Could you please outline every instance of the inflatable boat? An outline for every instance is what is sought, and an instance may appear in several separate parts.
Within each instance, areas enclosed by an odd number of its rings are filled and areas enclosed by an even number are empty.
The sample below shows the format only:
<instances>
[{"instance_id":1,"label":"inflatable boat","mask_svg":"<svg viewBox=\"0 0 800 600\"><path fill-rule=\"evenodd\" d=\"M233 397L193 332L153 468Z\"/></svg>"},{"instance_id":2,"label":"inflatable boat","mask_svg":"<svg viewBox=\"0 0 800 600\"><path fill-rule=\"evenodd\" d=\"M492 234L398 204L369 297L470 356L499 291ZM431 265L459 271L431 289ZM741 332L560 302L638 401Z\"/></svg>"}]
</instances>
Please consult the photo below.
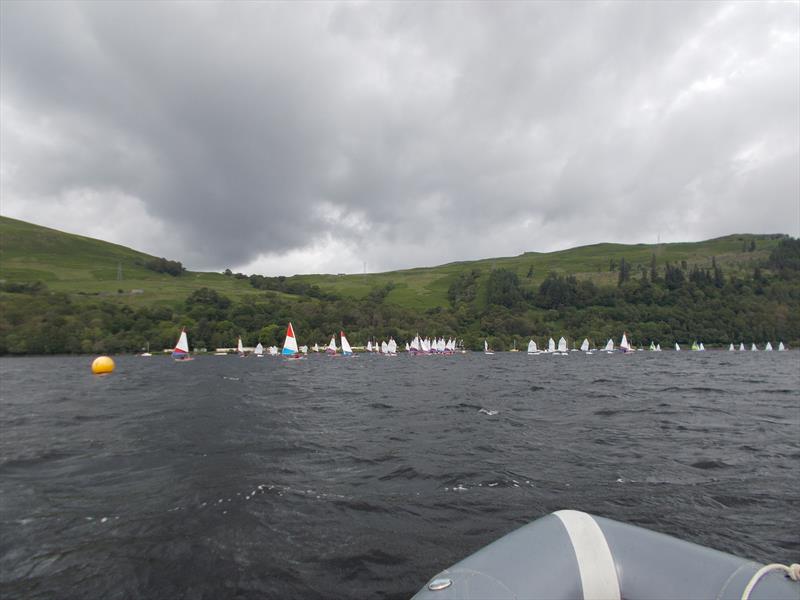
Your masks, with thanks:
<instances>
[{"instance_id":1,"label":"inflatable boat","mask_svg":"<svg viewBox=\"0 0 800 600\"><path fill-rule=\"evenodd\" d=\"M572 510L562 510L543 517L510 533L435 576L414 596L414 600L482 600L486 599L575 600L653 600L657 599L762 600L800 600L800 565L763 565L722 552L634 526Z\"/></svg>"}]
</instances>

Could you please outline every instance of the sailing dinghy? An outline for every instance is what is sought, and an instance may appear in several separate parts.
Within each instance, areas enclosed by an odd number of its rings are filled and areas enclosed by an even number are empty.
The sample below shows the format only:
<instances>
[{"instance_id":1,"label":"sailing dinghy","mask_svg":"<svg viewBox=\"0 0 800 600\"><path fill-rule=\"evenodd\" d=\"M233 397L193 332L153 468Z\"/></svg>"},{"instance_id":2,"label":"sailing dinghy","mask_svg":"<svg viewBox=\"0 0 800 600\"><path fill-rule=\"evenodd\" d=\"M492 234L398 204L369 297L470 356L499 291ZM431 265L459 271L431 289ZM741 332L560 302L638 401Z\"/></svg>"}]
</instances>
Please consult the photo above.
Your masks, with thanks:
<instances>
[{"instance_id":1,"label":"sailing dinghy","mask_svg":"<svg viewBox=\"0 0 800 600\"><path fill-rule=\"evenodd\" d=\"M580 349L582 352L586 353L590 353L589 343L588 338L585 338L582 343Z\"/></svg>"},{"instance_id":2,"label":"sailing dinghy","mask_svg":"<svg viewBox=\"0 0 800 600\"><path fill-rule=\"evenodd\" d=\"M290 359L299 359L304 358L302 354L299 351L294 331L291 322L288 325L285 341L281 353L283 357Z\"/></svg>"},{"instance_id":3,"label":"sailing dinghy","mask_svg":"<svg viewBox=\"0 0 800 600\"><path fill-rule=\"evenodd\" d=\"M488 355L492 355L495 353L489 349L488 343L486 339L484 341L484 354Z\"/></svg>"},{"instance_id":4,"label":"sailing dinghy","mask_svg":"<svg viewBox=\"0 0 800 600\"><path fill-rule=\"evenodd\" d=\"M746 351L745 348L744 344L741 341L739 345L739 352Z\"/></svg>"},{"instance_id":5,"label":"sailing dinghy","mask_svg":"<svg viewBox=\"0 0 800 600\"><path fill-rule=\"evenodd\" d=\"M633 351L629 343L625 332L623 332L623 334L619 347L621 352L626 353Z\"/></svg>"},{"instance_id":6,"label":"sailing dinghy","mask_svg":"<svg viewBox=\"0 0 800 600\"><path fill-rule=\"evenodd\" d=\"M336 355L337 351L335 336L332 336L332 337L327 348L326 349L326 354L332 355Z\"/></svg>"},{"instance_id":7,"label":"sailing dinghy","mask_svg":"<svg viewBox=\"0 0 800 600\"><path fill-rule=\"evenodd\" d=\"M783 343L784 342L779 342L778 349L778 351L785 351L786 349Z\"/></svg>"},{"instance_id":8,"label":"sailing dinghy","mask_svg":"<svg viewBox=\"0 0 800 600\"><path fill-rule=\"evenodd\" d=\"M348 357L354 356L352 349L343 331L340 331L342 354L343 356Z\"/></svg>"},{"instance_id":9,"label":"sailing dinghy","mask_svg":"<svg viewBox=\"0 0 800 600\"><path fill-rule=\"evenodd\" d=\"M773 351L773 346L772 348L771 342L767 342L765 347L765 351Z\"/></svg>"},{"instance_id":10,"label":"sailing dinghy","mask_svg":"<svg viewBox=\"0 0 800 600\"><path fill-rule=\"evenodd\" d=\"M264 350L263 345L259 342L258 342L254 350L254 354L259 358L263 358L264 354Z\"/></svg>"},{"instance_id":11,"label":"sailing dinghy","mask_svg":"<svg viewBox=\"0 0 800 600\"><path fill-rule=\"evenodd\" d=\"M189 348L187 335L184 327L181 332L175 347L172 353L172 357L177 361L189 361L194 359L189 354Z\"/></svg>"},{"instance_id":12,"label":"sailing dinghy","mask_svg":"<svg viewBox=\"0 0 800 600\"><path fill-rule=\"evenodd\" d=\"M609 338L604 348L604 352L609 353L613 353L614 351L614 346L613 339Z\"/></svg>"},{"instance_id":13,"label":"sailing dinghy","mask_svg":"<svg viewBox=\"0 0 800 600\"><path fill-rule=\"evenodd\" d=\"M530 340L528 345L527 352L530 355L538 354L539 353L537 347L536 342L532 340Z\"/></svg>"},{"instance_id":14,"label":"sailing dinghy","mask_svg":"<svg viewBox=\"0 0 800 600\"><path fill-rule=\"evenodd\" d=\"M563 356L567 356L568 354L567 343L566 339L562 336L559 340L558 345L558 349L557 354Z\"/></svg>"},{"instance_id":15,"label":"sailing dinghy","mask_svg":"<svg viewBox=\"0 0 800 600\"><path fill-rule=\"evenodd\" d=\"M244 349L242 340L240 336L238 337L237 346L237 351L240 357L245 357L246 355Z\"/></svg>"}]
</instances>

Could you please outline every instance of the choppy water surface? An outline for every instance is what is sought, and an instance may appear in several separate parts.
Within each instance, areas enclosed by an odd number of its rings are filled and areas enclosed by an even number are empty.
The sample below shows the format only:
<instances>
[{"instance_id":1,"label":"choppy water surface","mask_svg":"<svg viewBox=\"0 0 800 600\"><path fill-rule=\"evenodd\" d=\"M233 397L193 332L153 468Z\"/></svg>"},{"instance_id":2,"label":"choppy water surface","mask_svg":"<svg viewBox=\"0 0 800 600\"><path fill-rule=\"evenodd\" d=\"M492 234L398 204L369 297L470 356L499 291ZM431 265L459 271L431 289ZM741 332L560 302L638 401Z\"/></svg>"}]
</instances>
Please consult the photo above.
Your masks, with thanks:
<instances>
[{"instance_id":1,"label":"choppy water surface","mask_svg":"<svg viewBox=\"0 0 800 600\"><path fill-rule=\"evenodd\" d=\"M626 521L765 562L800 559L797 518L800 507L800 353L643 353L528 357L522 354L336 359L321 356L290 362L272 358L204 357L182 365L165 358L120 357L113 376L92 377L87 356L0 360L0 518L0 596L20 598L119 598L408 597L441 569L522 524L560 508L575 508Z\"/></svg>"}]
</instances>

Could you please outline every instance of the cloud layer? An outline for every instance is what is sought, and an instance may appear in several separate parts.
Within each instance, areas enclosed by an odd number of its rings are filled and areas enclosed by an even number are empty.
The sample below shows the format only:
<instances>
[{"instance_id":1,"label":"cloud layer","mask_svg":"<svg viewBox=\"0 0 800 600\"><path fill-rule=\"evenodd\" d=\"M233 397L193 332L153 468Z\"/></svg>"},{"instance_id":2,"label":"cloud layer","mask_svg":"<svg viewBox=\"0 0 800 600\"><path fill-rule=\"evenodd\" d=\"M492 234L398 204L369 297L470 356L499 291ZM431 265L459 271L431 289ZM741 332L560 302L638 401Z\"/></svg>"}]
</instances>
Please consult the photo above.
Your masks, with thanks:
<instances>
[{"instance_id":1,"label":"cloud layer","mask_svg":"<svg viewBox=\"0 0 800 600\"><path fill-rule=\"evenodd\" d=\"M8 1L0 4L0 178L3 214L102 238L180 260L194 268L267 273L361 271L364 261L372 271L561 248L584 243L698 239L740 231L800 234L800 3L300 3L37 3Z\"/></svg>"}]
</instances>

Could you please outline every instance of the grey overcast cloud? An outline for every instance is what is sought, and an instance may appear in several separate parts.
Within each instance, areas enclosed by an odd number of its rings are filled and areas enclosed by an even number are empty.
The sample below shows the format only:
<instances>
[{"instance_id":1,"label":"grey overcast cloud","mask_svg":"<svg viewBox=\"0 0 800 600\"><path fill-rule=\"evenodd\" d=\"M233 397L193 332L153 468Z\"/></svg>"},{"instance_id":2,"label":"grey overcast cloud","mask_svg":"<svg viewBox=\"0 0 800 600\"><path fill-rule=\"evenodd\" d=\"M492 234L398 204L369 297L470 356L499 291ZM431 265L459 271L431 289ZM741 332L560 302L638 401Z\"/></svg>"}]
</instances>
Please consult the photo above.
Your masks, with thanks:
<instances>
[{"instance_id":1,"label":"grey overcast cloud","mask_svg":"<svg viewBox=\"0 0 800 600\"><path fill-rule=\"evenodd\" d=\"M800 4L796 2L388 2L366 3L194 2L4 2L0 3L0 174L1 214L122 244L202 269L277 274L378 271L568 247L605 241L628 243L697 240L738 232L800 234Z\"/></svg>"}]
</instances>

